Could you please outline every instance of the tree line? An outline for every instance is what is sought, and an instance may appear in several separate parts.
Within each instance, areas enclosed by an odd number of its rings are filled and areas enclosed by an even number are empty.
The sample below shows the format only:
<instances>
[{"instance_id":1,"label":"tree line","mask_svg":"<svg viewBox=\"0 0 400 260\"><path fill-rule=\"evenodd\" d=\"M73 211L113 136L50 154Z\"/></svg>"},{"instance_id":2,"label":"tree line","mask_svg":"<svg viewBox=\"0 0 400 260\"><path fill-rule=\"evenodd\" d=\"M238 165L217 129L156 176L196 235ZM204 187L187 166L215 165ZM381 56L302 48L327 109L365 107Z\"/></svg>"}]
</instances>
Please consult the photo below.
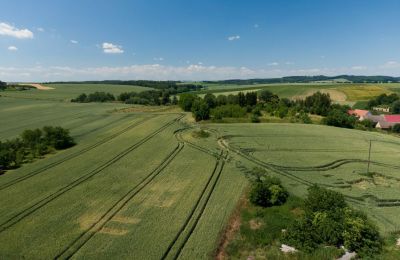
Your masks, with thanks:
<instances>
[{"instance_id":1,"label":"tree line","mask_svg":"<svg viewBox=\"0 0 400 260\"><path fill-rule=\"evenodd\" d=\"M101 84L122 85L141 86L161 90L168 90L171 92L180 93L192 91L196 91L205 88L203 85L199 84L190 83L186 83L181 81L164 81L142 80L105 80L103 81L74 81L48 82L46 83L59 84L68 84L66 83L75 84Z\"/></svg>"},{"instance_id":2,"label":"tree line","mask_svg":"<svg viewBox=\"0 0 400 260\"><path fill-rule=\"evenodd\" d=\"M65 149L75 145L75 143L68 130L61 127L46 126L41 129L25 130L19 137L4 141L0 141L0 172L3 172L4 170L18 168L24 163L49 153L55 150Z\"/></svg>"},{"instance_id":3,"label":"tree line","mask_svg":"<svg viewBox=\"0 0 400 260\"><path fill-rule=\"evenodd\" d=\"M122 102L128 104L155 105L164 105L177 104L178 101L176 96L168 90L146 90L148 91L136 92L124 92L116 97L113 94L104 92L97 92L89 94L82 93L78 97L71 100L71 102L85 103L96 102L110 102L117 101Z\"/></svg>"},{"instance_id":4,"label":"tree line","mask_svg":"<svg viewBox=\"0 0 400 260\"><path fill-rule=\"evenodd\" d=\"M390 108L391 113L396 114L400 114L400 97L398 94L394 93L388 95L384 93L375 98L370 99L367 104L367 108L371 109L375 107L385 106L389 108Z\"/></svg>"}]
</instances>

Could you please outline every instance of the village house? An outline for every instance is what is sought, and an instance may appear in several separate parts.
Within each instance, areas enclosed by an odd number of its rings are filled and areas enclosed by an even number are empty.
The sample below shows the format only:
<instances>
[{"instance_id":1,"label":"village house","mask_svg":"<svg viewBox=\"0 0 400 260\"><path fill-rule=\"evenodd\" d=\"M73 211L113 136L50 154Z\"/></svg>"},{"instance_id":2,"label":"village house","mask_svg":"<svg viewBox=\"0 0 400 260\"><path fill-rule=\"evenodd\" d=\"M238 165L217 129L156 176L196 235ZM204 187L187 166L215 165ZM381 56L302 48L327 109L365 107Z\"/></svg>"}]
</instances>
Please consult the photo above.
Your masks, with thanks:
<instances>
[{"instance_id":1,"label":"village house","mask_svg":"<svg viewBox=\"0 0 400 260\"><path fill-rule=\"evenodd\" d=\"M397 124L400 124L400 115L384 115L384 120L377 123L376 128L383 129L388 129L392 127Z\"/></svg>"},{"instance_id":2,"label":"village house","mask_svg":"<svg viewBox=\"0 0 400 260\"><path fill-rule=\"evenodd\" d=\"M349 115L353 115L359 119L359 121L362 121L368 118L368 117L372 115L370 111L366 110L356 109L354 110L349 110L348 113Z\"/></svg>"}]
</instances>

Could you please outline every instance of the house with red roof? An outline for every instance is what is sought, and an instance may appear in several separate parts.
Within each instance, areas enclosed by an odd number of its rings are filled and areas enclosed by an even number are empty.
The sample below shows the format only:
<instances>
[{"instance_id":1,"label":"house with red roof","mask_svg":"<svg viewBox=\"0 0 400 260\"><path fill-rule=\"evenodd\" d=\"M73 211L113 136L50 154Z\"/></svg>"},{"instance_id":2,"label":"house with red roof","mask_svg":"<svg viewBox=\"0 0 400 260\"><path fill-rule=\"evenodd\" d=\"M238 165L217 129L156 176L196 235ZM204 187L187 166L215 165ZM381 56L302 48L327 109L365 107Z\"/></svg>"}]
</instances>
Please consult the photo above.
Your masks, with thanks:
<instances>
[{"instance_id":1,"label":"house with red roof","mask_svg":"<svg viewBox=\"0 0 400 260\"><path fill-rule=\"evenodd\" d=\"M369 118L368 117L372 115L370 111L366 110L356 109L354 110L349 110L348 113L350 115L352 115L358 118L360 122L364 120Z\"/></svg>"},{"instance_id":2,"label":"house with red roof","mask_svg":"<svg viewBox=\"0 0 400 260\"><path fill-rule=\"evenodd\" d=\"M384 115L383 118L385 119L377 123L376 128L384 129L388 129L392 127L397 124L400 124L400 115L399 114L395 115Z\"/></svg>"}]
</instances>

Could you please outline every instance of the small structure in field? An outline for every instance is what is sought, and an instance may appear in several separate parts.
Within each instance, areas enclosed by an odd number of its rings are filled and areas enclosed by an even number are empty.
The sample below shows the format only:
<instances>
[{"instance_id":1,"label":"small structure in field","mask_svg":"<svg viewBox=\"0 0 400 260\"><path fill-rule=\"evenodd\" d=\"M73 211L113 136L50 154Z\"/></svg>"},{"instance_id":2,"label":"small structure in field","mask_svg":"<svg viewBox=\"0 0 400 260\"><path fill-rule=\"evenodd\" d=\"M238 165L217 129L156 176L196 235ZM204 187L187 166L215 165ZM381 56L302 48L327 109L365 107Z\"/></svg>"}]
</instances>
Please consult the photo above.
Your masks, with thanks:
<instances>
[{"instance_id":1,"label":"small structure in field","mask_svg":"<svg viewBox=\"0 0 400 260\"><path fill-rule=\"evenodd\" d=\"M293 247L283 244L282 244L280 249L281 249L282 252L287 253L293 253L298 251Z\"/></svg>"},{"instance_id":2,"label":"small structure in field","mask_svg":"<svg viewBox=\"0 0 400 260\"><path fill-rule=\"evenodd\" d=\"M373 110L376 111L386 113L390 113L390 107L386 107L387 106L383 107L373 107Z\"/></svg>"}]
</instances>

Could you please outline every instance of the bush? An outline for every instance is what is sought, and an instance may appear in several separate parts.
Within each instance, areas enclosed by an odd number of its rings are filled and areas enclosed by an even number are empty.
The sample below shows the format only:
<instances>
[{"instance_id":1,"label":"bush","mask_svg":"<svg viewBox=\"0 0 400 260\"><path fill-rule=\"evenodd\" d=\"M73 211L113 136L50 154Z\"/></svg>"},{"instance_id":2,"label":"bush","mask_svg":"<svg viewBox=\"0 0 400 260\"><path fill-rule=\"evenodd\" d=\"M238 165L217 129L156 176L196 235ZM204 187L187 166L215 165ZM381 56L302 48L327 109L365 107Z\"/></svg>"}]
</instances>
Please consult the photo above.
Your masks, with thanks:
<instances>
[{"instance_id":1,"label":"bush","mask_svg":"<svg viewBox=\"0 0 400 260\"><path fill-rule=\"evenodd\" d=\"M184 111L191 111L192 107L193 104L196 99L198 99L197 95L191 94L182 94L179 99L178 104Z\"/></svg>"},{"instance_id":2,"label":"bush","mask_svg":"<svg viewBox=\"0 0 400 260\"><path fill-rule=\"evenodd\" d=\"M198 99L194 100L191 110L194 117L196 121L205 120L209 119L209 115L210 113L209 108L206 102L202 99Z\"/></svg>"},{"instance_id":3,"label":"bush","mask_svg":"<svg viewBox=\"0 0 400 260\"><path fill-rule=\"evenodd\" d=\"M228 117L237 118L246 116L247 113L246 108L241 107L238 105L222 105L224 106L219 106L211 110L211 114L214 118L215 119L221 119L224 117Z\"/></svg>"},{"instance_id":4,"label":"bush","mask_svg":"<svg viewBox=\"0 0 400 260\"><path fill-rule=\"evenodd\" d=\"M392 131L396 133L400 133L400 124L396 124L392 127Z\"/></svg>"},{"instance_id":5,"label":"bush","mask_svg":"<svg viewBox=\"0 0 400 260\"><path fill-rule=\"evenodd\" d=\"M327 125L339 127L350 128L354 128L354 126L357 120L354 116L348 115L347 113L340 109L334 109L329 112L327 117L325 118L324 118L323 122Z\"/></svg>"},{"instance_id":6,"label":"bush","mask_svg":"<svg viewBox=\"0 0 400 260\"><path fill-rule=\"evenodd\" d=\"M288 192L283 188L279 180L279 179L268 177L263 179L259 179L253 183L249 198L252 203L262 207L266 207L278 205L282 205L286 200L288 196Z\"/></svg>"},{"instance_id":7,"label":"bush","mask_svg":"<svg viewBox=\"0 0 400 260\"><path fill-rule=\"evenodd\" d=\"M260 121L259 116L256 114L252 114L251 117L251 122L254 123L259 123Z\"/></svg>"},{"instance_id":8,"label":"bush","mask_svg":"<svg viewBox=\"0 0 400 260\"><path fill-rule=\"evenodd\" d=\"M305 213L303 217L289 227L283 238L287 243L301 249L309 252L320 246L338 246L343 245L348 249L352 251L356 251L362 258L379 253L382 249L383 243L376 226L369 222L366 216L358 211L350 208L345 201L342 194L315 186L309 189L307 197L304 204Z\"/></svg>"},{"instance_id":9,"label":"bush","mask_svg":"<svg viewBox=\"0 0 400 260\"><path fill-rule=\"evenodd\" d=\"M71 100L71 102L85 103L90 102L107 102L114 101L115 99L115 98L111 93L101 92L96 92L88 95L87 95L84 93L80 94L77 98Z\"/></svg>"}]
</instances>

